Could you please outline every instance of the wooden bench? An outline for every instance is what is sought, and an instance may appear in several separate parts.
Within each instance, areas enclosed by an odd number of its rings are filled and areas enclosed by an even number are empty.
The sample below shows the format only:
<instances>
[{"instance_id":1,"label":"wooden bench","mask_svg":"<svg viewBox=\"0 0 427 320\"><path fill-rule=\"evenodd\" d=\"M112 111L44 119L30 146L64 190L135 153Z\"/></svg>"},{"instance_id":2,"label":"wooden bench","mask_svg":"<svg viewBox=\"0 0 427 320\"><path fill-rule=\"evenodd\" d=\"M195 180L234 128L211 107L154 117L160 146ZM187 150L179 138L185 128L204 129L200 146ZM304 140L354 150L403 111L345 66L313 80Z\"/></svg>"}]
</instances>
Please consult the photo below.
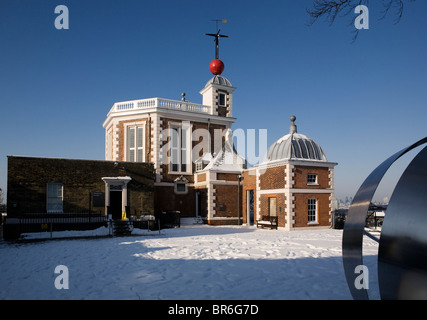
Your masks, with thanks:
<instances>
[{"instance_id":1,"label":"wooden bench","mask_svg":"<svg viewBox=\"0 0 427 320\"><path fill-rule=\"evenodd\" d=\"M278 226L278 217L276 216L271 216L263 215L260 220L257 220L257 227L263 227L261 228L268 227L271 229L273 229L273 228L277 230Z\"/></svg>"}]
</instances>

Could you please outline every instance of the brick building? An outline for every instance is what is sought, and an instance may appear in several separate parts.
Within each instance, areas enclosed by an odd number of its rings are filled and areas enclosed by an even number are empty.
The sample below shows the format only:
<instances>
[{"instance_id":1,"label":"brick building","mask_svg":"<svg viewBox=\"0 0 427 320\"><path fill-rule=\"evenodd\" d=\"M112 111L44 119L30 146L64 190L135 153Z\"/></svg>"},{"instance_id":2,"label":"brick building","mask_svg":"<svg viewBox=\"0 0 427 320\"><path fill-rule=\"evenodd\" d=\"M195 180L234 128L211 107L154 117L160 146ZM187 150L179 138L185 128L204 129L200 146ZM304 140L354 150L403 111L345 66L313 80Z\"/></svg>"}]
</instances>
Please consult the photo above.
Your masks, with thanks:
<instances>
[{"instance_id":1,"label":"brick building","mask_svg":"<svg viewBox=\"0 0 427 320\"><path fill-rule=\"evenodd\" d=\"M103 125L106 131L106 160L143 162L148 161L153 163L155 171L154 194L154 211L179 210L183 217L197 217L209 224L234 224L241 223L250 224L264 216L277 216L279 225L289 230L302 227L331 226L332 201L334 197L334 168L336 163L328 161L321 147L313 140L297 132L294 115L291 119L290 132L270 146L263 162L249 169L245 169L245 159L238 156L233 147L231 125L237 120L232 117L233 102L232 95L235 89L226 78L215 75L200 92L203 96L203 105L187 102L184 95L182 100L178 101L156 98L114 103Z\"/></svg>"},{"instance_id":2,"label":"brick building","mask_svg":"<svg viewBox=\"0 0 427 320\"><path fill-rule=\"evenodd\" d=\"M154 201L153 166L149 163L137 163L110 161L82 160L8 156L8 196L7 209L8 217L19 217L27 213L54 213L99 212L105 214L111 214L113 219L121 219L124 212L129 216L138 214L142 212L154 212Z\"/></svg>"},{"instance_id":3,"label":"brick building","mask_svg":"<svg viewBox=\"0 0 427 320\"><path fill-rule=\"evenodd\" d=\"M103 124L106 133L105 160L132 162L153 162L155 173L154 189L155 187L154 202L155 211L178 210L183 217L200 217L210 224L237 223L237 195L240 190L238 180L244 167L244 160L235 153L229 138L232 124L237 120L232 117L234 88L228 79L215 74L200 92L203 97L203 104L198 104L187 101L184 94L180 101L158 98L145 99L114 103Z\"/></svg>"},{"instance_id":4,"label":"brick building","mask_svg":"<svg viewBox=\"0 0 427 320\"><path fill-rule=\"evenodd\" d=\"M231 127L236 120L233 116L233 94L235 90L230 81L221 75L224 65L218 58L211 62L210 68L213 75L200 92L202 96L202 105L187 101L183 92L181 100L153 98L119 102L113 104L103 124L105 131L105 161L9 157L8 204L8 214L15 215L36 209L49 212L56 204L56 210L65 211L87 206L89 193L104 194L103 198L97 198L97 207L106 214L113 213L113 219L120 219L124 213L134 215L141 212L180 211L182 217L195 217L207 224L250 224L264 216L277 216L279 225L289 230L302 227L331 226L331 202L334 196L334 163L328 161L320 146L311 139L297 132L293 116L289 133L275 142L268 150L263 162L246 170L244 159L234 151ZM219 31L215 36L218 42Z\"/></svg>"},{"instance_id":5,"label":"brick building","mask_svg":"<svg viewBox=\"0 0 427 320\"><path fill-rule=\"evenodd\" d=\"M316 142L304 135L297 133L295 122L296 118L292 115L291 120L290 132L272 144L268 150L263 162L243 172L243 220L248 223L251 210L255 215L255 219L259 219L264 215L278 217L279 226L290 230L294 228L311 227L325 227L331 225L332 203L334 196L334 167L338 164L328 161L322 149Z\"/></svg>"}]
</instances>

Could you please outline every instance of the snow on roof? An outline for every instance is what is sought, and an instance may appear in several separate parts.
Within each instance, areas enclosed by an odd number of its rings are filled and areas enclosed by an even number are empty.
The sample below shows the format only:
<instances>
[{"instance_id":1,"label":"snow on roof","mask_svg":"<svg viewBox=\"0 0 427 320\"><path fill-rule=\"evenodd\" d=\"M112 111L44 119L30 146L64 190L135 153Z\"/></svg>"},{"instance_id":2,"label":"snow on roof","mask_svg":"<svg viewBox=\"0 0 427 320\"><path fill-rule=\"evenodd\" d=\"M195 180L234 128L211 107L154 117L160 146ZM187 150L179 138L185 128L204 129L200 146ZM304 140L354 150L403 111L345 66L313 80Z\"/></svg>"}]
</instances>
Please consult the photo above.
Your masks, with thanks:
<instances>
[{"instance_id":1,"label":"snow on roof","mask_svg":"<svg viewBox=\"0 0 427 320\"><path fill-rule=\"evenodd\" d=\"M238 172L242 172L245 166L245 160L240 156L236 152L233 147L232 140L232 132L229 128L226 136L224 147L218 153L202 171L213 170L213 171Z\"/></svg>"}]
</instances>

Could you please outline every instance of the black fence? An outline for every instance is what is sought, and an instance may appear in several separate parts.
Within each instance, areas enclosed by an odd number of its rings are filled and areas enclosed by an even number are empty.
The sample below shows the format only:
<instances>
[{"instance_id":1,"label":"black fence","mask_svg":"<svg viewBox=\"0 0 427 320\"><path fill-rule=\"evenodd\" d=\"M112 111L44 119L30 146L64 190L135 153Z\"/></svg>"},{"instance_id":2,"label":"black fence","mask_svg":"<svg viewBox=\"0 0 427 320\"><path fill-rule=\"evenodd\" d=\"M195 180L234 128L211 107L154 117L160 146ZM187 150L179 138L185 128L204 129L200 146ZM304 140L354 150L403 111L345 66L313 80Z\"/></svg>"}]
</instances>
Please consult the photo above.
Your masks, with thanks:
<instances>
[{"instance_id":1,"label":"black fence","mask_svg":"<svg viewBox=\"0 0 427 320\"><path fill-rule=\"evenodd\" d=\"M58 231L89 230L93 230L108 225L107 217L103 214L99 213L89 213L27 213L18 218L6 218L3 228L3 238L6 240L11 240L18 239L22 233L49 232Z\"/></svg>"},{"instance_id":2,"label":"black fence","mask_svg":"<svg viewBox=\"0 0 427 320\"><path fill-rule=\"evenodd\" d=\"M334 211L334 213L332 221L332 228L335 229L343 229L347 215L348 211L348 209L338 209Z\"/></svg>"},{"instance_id":3,"label":"black fence","mask_svg":"<svg viewBox=\"0 0 427 320\"><path fill-rule=\"evenodd\" d=\"M385 206L379 206L371 205L368 210L366 219L365 223L365 227L370 228L375 228L382 227L387 207ZM335 209L332 222L332 229L343 229L346 219L348 213L348 209Z\"/></svg>"},{"instance_id":4,"label":"black fence","mask_svg":"<svg viewBox=\"0 0 427 320\"><path fill-rule=\"evenodd\" d=\"M181 215L180 211L162 211L156 214L156 220L158 220L162 229L165 228L179 228L181 224L180 221Z\"/></svg>"},{"instance_id":5,"label":"black fence","mask_svg":"<svg viewBox=\"0 0 427 320\"><path fill-rule=\"evenodd\" d=\"M154 215L150 215L149 213L143 213L139 216L131 216L130 220L132 223L134 228L154 230L157 230L169 228L179 228L181 224L180 222L181 216L180 211L161 211Z\"/></svg>"},{"instance_id":6,"label":"black fence","mask_svg":"<svg viewBox=\"0 0 427 320\"><path fill-rule=\"evenodd\" d=\"M150 231L159 230L160 230L159 222L154 215L150 215L149 213L142 213L141 215L137 216L130 216L130 220L134 228L150 230Z\"/></svg>"},{"instance_id":7,"label":"black fence","mask_svg":"<svg viewBox=\"0 0 427 320\"><path fill-rule=\"evenodd\" d=\"M373 211L375 212L371 212L369 211L367 215L366 224L365 226L369 228L377 228L382 227L382 226L384 219L384 215L380 213Z\"/></svg>"}]
</instances>

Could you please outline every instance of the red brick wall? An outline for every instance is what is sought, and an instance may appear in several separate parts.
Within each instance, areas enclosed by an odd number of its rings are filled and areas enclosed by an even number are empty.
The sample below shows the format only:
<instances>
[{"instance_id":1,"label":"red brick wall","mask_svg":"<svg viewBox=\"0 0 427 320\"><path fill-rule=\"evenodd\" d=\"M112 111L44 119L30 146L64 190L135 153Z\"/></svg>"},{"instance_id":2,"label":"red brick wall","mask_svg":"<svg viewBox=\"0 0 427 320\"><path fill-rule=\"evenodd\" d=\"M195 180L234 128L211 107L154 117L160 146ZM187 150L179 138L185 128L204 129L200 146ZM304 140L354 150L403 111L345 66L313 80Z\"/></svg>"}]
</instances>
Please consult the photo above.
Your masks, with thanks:
<instances>
[{"instance_id":1,"label":"red brick wall","mask_svg":"<svg viewBox=\"0 0 427 320\"><path fill-rule=\"evenodd\" d=\"M237 181L237 174L231 173L217 173L217 180L233 181Z\"/></svg>"},{"instance_id":2,"label":"red brick wall","mask_svg":"<svg viewBox=\"0 0 427 320\"><path fill-rule=\"evenodd\" d=\"M281 227L285 227L286 221L286 217L285 213L286 211L286 207L285 200L286 198L284 194L263 194L261 195L260 196L260 212L261 216L265 215L269 215L269 198L272 197L276 197L276 214L279 218L278 217L279 226Z\"/></svg>"},{"instance_id":3,"label":"red brick wall","mask_svg":"<svg viewBox=\"0 0 427 320\"><path fill-rule=\"evenodd\" d=\"M156 213L160 211L180 211L182 217L196 217L196 210L195 189L191 187L188 187L188 194L175 194L174 190L174 186L155 186L154 201L154 209Z\"/></svg>"},{"instance_id":4,"label":"red brick wall","mask_svg":"<svg viewBox=\"0 0 427 320\"><path fill-rule=\"evenodd\" d=\"M329 208L330 202L329 200L330 194L316 194L294 193L295 201L295 206L294 210L295 214L294 218L295 222L294 227L299 227L322 226L330 226L331 223L329 221L330 218L329 213ZM318 220L319 224L312 225L308 225L308 199L313 198L317 199L317 204Z\"/></svg>"},{"instance_id":5,"label":"red brick wall","mask_svg":"<svg viewBox=\"0 0 427 320\"><path fill-rule=\"evenodd\" d=\"M316 189L325 188L329 188L329 169L327 168L317 167L295 166L294 171L294 188L311 188ZM307 185L307 178L308 174L317 174L318 185Z\"/></svg>"},{"instance_id":6,"label":"red brick wall","mask_svg":"<svg viewBox=\"0 0 427 320\"><path fill-rule=\"evenodd\" d=\"M215 217L237 217L237 194L238 190L237 185L214 185L215 191Z\"/></svg>"},{"instance_id":7,"label":"red brick wall","mask_svg":"<svg viewBox=\"0 0 427 320\"><path fill-rule=\"evenodd\" d=\"M205 123L195 122L191 122L193 128L193 132L197 130L198 129L203 129L208 130L208 126L209 128L210 140L210 151L211 153L215 152L217 153L220 151L213 148L217 147L218 149L222 148L223 144L225 140L226 139L222 138L222 145L215 146L214 144L215 134L215 130L223 130L226 128L224 125L210 124ZM202 141L202 137L200 137L198 141L193 141L193 148L197 145ZM203 156L203 152L208 152L208 150L203 150L205 151L199 153L199 156ZM192 159L195 160L197 159Z\"/></svg>"},{"instance_id":8,"label":"red brick wall","mask_svg":"<svg viewBox=\"0 0 427 320\"><path fill-rule=\"evenodd\" d=\"M211 220L207 221L207 224L210 225L214 226L227 225L237 225L237 219L233 220L225 219L221 219L223 220Z\"/></svg>"},{"instance_id":9,"label":"red brick wall","mask_svg":"<svg viewBox=\"0 0 427 320\"><path fill-rule=\"evenodd\" d=\"M262 190L269 189L277 189L284 188L285 186L285 170L286 166L278 166L280 167L267 168L265 172L264 173L260 175L260 186Z\"/></svg>"},{"instance_id":10,"label":"red brick wall","mask_svg":"<svg viewBox=\"0 0 427 320\"><path fill-rule=\"evenodd\" d=\"M172 182L181 174L169 174L169 164L161 164L162 172L162 182ZM225 125L221 125L209 124L210 140L210 151L213 152L214 148L215 129L225 129ZM169 122L182 123L181 120L172 119L168 118L161 118L160 121L161 131L165 129L169 128ZM189 121L193 132L198 129L203 129L208 130L208 123L193 122ZM192 159L192 172L194 173L196 168L194 162L198 157L202 156L204 152L208 152L208 150L200 149L198 156ZM192 148L196 147L202 140L204 138L200 137L198 141L192 141ZM192 184L194 181L194 175L184 175ZM167 141L163 141L160 146L161 147L168 143Z\"/></svg>"}]
</instances>

